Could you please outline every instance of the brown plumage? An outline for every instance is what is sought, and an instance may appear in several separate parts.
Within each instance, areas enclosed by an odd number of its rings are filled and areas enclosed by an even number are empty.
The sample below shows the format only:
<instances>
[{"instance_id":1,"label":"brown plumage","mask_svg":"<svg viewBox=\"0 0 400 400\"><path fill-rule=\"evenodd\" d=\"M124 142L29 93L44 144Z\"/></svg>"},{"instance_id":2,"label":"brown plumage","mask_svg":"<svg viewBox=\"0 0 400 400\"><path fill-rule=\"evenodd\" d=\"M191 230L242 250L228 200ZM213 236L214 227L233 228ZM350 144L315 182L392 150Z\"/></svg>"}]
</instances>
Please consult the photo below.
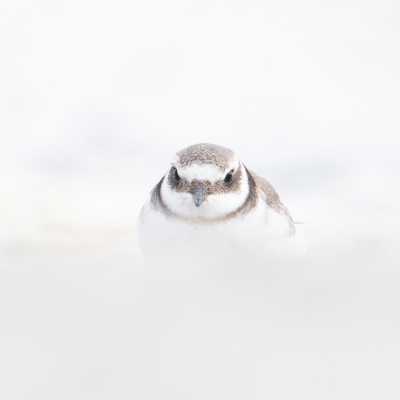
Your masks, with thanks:
<instances>
[{"instance_id":1,"label":"brown plumage","mask_svg":"<svg viewBox=\"0 0 400 400\"><path fill-rule=\"evenodd\" d=\"M265 199L263 199L267 204L271 208L277 211L286 215L289 224L290 230L290 235L293 235L295 233L295 229L293 220L289 212L285 206L284 206L275 190L269 182L255 173L251 171L249 171L256 183L258 189L260 189L265 195Z\"/></svg>"}]
</instances>

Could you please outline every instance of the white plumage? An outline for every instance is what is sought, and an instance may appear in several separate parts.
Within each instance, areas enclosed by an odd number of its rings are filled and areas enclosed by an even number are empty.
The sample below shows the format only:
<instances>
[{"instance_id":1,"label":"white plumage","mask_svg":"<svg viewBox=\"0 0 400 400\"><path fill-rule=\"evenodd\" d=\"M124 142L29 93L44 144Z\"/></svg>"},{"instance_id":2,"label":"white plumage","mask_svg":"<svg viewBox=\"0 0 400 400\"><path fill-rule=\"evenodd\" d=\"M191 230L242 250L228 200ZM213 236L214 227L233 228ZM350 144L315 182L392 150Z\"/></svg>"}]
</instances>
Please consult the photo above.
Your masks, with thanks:
<instances>
[{"instance_id":1,"label":"white plumage","mask_svg":"<svg viewBox=\"0 0 400 400\"><path fill-rule=\"evenodd\" d=\"M150 196L143 208L138 220L139 241L142 252L147 262L181 262L185 264L191 264L199 262L263 262L274 256L283 256L294 253L299 254L305 252L305 241L302 235L296 233L291 216L270 184L262 178L247 169L232 151L223 147L209 144L196 144L177 153L170 169L152 191Z\"/></svg>"}]
</instances>

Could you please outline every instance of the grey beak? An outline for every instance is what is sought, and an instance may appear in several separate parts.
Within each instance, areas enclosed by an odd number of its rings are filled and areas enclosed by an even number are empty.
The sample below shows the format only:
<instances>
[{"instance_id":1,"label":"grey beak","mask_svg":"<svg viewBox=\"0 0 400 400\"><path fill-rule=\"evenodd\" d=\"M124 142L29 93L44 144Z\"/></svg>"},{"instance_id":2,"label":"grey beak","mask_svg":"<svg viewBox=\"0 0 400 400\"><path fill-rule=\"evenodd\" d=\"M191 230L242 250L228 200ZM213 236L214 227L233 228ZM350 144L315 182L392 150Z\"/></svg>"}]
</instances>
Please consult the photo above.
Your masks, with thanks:
<instances>
[{"instance_id":1,"label":"grey beak","mask_svg":"<svg viewBox=\"0 0 400 400\"><path fill-rule=\"evenodd\" d=\"M204 202L206 195L207 190L206 185L202 183L197 183L193 190L193 199L196 206L197 207L198 207Z\"/></svg>"}]
</instances>

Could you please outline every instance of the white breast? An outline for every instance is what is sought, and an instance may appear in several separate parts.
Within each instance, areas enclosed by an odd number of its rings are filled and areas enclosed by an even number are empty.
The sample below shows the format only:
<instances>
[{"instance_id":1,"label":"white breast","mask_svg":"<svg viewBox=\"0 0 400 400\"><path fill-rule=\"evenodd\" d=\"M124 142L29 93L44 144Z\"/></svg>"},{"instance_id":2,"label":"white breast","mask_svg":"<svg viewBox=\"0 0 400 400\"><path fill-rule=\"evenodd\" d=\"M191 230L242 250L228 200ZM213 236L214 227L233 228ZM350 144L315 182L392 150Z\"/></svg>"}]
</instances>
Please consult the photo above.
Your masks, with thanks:
<instances>
[{"instance_id":1,"label":"white breast","mask_svg":"<svg viewBox=\"0 0 400 400\"><path fill-rule=\"evenodd\" d=\"M209 262L232 262L251 259L264 260L277 254L283 254L304 251L304 240L298 235L287 237L287 222L284 216L267 207L266 203L259 199L256 207L247 214L221 222L199 224L169 216L152 208L149 201L144 206L138 221L139 244L146 261L153 262L170 262L195 263L199 260Z\"/></svg>"}]
</instances>

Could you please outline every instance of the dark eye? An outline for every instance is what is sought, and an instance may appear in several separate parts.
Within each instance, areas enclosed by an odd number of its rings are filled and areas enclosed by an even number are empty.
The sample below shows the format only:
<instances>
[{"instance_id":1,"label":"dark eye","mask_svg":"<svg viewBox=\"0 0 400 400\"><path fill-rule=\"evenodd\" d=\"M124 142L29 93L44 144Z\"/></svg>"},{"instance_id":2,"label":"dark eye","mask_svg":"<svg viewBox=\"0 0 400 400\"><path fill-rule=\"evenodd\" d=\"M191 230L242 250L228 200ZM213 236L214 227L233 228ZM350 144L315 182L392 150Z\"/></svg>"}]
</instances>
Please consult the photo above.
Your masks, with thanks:
<instances>
[{"instance_id":1,"label":"dark eye","mask_svg":"<svg viewBox=\"0 0 400 400\"><path fill-rule=\"evenodd\" d=\"M176 168L174 166L173 170L173 174L174 178L178 183L180 181L180 177L178 173Z\"/></svg>"},{"instance_id":2,"label":"dark eye","mask_svg":"<svg viewBox=\"0 0 400 400\"><path fill-rule=\"evenodd\" d=\"M233 174L234 170L231 170L226 176L224 180L225 183L229 183L232 182L233 176Z\"/></svg>"}]
</instances>

